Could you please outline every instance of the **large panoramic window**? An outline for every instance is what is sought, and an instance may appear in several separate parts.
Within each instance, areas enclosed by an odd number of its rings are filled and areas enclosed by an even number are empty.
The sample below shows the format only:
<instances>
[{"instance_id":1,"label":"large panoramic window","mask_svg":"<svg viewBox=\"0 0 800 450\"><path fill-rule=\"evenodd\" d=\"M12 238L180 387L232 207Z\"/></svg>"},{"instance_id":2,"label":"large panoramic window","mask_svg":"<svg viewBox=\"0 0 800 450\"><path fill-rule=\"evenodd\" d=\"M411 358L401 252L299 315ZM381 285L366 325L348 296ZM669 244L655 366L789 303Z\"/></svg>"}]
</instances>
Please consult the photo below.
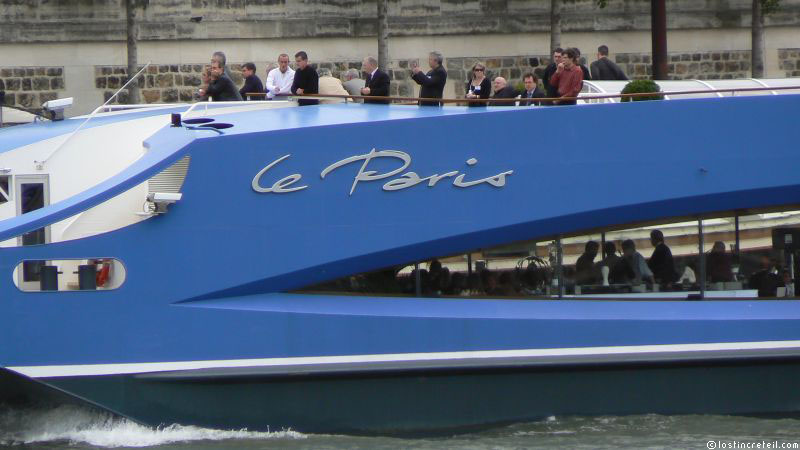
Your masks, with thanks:
<instances>
[{"instance_id":1,"label":"large panoramic window","mask_svg":"<svg viewBox=\"0 0 800 450\"><path fill-rule=\"evenodd\" d=\"M309 287L298 291L308 293L347 293L360 295L524 299L677 299L690 300L715 299L794 298L794 276L800 268L800 211L785 210L741 215L733 214L690 220L671 221L597 230L590 234L552 236L466 252L350 276Z\"/></svg>"}]
</instances>

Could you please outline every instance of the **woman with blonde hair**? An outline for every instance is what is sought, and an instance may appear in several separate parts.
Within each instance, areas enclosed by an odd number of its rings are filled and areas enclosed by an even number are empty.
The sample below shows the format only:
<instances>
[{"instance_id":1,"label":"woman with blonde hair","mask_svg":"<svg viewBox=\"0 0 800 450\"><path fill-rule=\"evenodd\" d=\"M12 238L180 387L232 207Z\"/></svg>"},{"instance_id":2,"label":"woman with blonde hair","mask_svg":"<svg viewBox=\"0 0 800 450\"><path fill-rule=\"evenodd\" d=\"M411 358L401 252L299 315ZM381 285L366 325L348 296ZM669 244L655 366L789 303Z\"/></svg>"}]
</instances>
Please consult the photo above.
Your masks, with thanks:
<instances>
[{"instance_id":1,"label":"woman with blonde hair","mask_svg":"<svg viewBox=\"0 0 800 450\"><path fill-rule=\"evenodd\" d=\"M491 91L491 83L486 74L486 69L484 65L480 63L476 63L472 68L471 77L468 81L465 98L470 99L486 99L490 97ZM473 107L482 106L486 106L486 102L469 102L468 106Z\"/></svg>"}]
</instances>

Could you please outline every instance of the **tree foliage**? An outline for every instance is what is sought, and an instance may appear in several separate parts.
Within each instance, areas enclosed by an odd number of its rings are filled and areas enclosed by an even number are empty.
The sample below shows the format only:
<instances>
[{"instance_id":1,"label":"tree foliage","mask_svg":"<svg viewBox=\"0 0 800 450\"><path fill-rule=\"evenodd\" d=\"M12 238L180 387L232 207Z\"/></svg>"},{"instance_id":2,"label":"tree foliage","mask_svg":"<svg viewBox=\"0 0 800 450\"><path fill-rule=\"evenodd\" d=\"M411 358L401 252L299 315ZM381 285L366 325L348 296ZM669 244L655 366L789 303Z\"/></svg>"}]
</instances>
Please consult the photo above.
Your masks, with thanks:
<instances>
[{"instance_id":1,"label":"tree foliage","mask_svg":"<svg viewBox=\"0 0 800 450\"><path fill-rule=\"evenodd\" d=\"M761 10L764 15L770 14L776 12L779 8L781 0L758 0L761 4Z\"/></svg>"}]
</instances>

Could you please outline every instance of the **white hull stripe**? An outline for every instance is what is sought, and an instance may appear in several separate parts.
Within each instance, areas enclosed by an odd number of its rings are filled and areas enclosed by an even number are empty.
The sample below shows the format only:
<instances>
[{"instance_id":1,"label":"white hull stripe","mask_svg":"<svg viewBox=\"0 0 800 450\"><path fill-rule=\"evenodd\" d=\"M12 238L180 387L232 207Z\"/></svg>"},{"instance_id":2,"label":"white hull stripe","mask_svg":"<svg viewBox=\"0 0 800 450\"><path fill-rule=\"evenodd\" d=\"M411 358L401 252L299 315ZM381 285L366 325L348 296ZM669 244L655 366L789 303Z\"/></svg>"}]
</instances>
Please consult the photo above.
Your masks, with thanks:
<instances>
[{"instance_id":1,"label":"white hull stripe","mask_svg":"<svg viewBox=\"0 0 800 450\"><path fill-rule=\"evenodd\" d=\"M774 341L719 343L592 347L449 352L382 354L248 359L191 361L79 365L19 366L10 366L5 368L32 378L113 375L228 368L314 366L324 367L345 364L360 364L394 362L440 362L452 360L484 360L497 359L566 357L643 355L653 354L688 353L701 355L705 352L760 350L795 350L800 352L800 340L792 341Z\"/></svg>"}]
</instances>

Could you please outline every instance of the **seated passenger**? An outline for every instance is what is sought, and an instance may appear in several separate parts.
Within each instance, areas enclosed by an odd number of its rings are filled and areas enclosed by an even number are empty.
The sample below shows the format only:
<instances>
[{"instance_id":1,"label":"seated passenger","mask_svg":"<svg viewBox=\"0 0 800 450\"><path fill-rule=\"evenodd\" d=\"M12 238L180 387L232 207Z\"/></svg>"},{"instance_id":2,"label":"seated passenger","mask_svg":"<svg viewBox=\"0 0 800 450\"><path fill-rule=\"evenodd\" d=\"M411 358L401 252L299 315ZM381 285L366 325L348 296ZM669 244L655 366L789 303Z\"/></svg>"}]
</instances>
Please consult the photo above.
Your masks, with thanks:
<instances>
[{"instance_id":1,"label":"seated passenger","mask_svg":"<svg viewBox=\"0 0 800 450\"><path fill-rule=\"evenodd\" d=\"M606 256L602 261L598 263L598 266L602 268L604 266L609 268L609 284L625 284L630 282L635 276L633 271L625 260L617 254L616 247L613 242L605 242L604 249Z\"/></svg>"},{"instance_id":2,"label":"seated passenger","mask_svg":"<svg viewBox=\"0 0 800 450\"><path fill-rule=\"evenodd\" d=\"M640 284L644 281L651 282L654 280L654 275L644 258L640 253L636 251L634 240L628 239L622 242L623 256L629 267L633 273L633 277L631 281L634 284Z\"/></svg>"},{"instance_id":3,"label":"seated passenger","mask_svg":"<svg viewBox=\"0 0 800 450\"><path fill-rule=\"evenodd\" d=\"M773 268L773 264L769 256L762 256L760 260L761 269L751 275L748 282L750 289L758 289L758 297L775 297L777 294L777 287L782 285L783 283L781 279L775 272Z\"/></svg>"},{"instance_id":4,"label":"seated passenger","mask_svg":"<svg viewBox=\"0 0 800 450\"><path fill-rule=\"evenodd\" d=\"M497 76L494 80L493 84L494 88L494 92L493 99L512 99L517 97L517 93L515 89L507 84L505 78ZM515 102L507 101L509 102L500 102L492 103L492 106L515 106Z\"/></svg>"},{"instance_id":5,"label":"seated passenger","mask_svg":"<svg viewBox=\"0 0 800 450\"><path fill-rule=\"evenodd\" d=\"M595 241L588 241L585 245L585 251L578 259L575 266L576 273L575 276L575 282L579 285L584 285L597 284L599 280L598 272L594 265L594 260L598 253L599 249L599 244Z\"/></svg>"},{"instance_id":6,"label":"seated passenger","mask_svg":"<svg viewBox=\"0 0 800 450\"><path fill-rule=\"evenodd\" d=\"M653 230L650 234L651 245L655 248L647 264L656 282L663 285L668 285L676 281L678 277L675 270L673 257L670 249L664 242L664 238L663 233L659 230Z\"/></svg>"},{"instance_id":7,"label":"seated passenger","mask_svg":"<svg viewBox=\"0 0 800 450\"><path fill-rule=\"evenodd\" d=\"M782 274L783 281L783 285L786 289L785 294L786 297L795 297L795 291L794 284L789 271L785 269Z\"/></svg>"},{"instance_id":8,"label":"seated passenger","mask_svg":"<svg viewBox=\"0 0 800 450\"><path fill-rule=\"evenodd\" d=\"M728 282L733 281L733 275L731 267L731 262L729 256L725 251L725 244L721 241L716 241L714 244L712 249L707 256L708 277L710 281L714 283L719 282Z\"/></svg>"}]
</instances>

